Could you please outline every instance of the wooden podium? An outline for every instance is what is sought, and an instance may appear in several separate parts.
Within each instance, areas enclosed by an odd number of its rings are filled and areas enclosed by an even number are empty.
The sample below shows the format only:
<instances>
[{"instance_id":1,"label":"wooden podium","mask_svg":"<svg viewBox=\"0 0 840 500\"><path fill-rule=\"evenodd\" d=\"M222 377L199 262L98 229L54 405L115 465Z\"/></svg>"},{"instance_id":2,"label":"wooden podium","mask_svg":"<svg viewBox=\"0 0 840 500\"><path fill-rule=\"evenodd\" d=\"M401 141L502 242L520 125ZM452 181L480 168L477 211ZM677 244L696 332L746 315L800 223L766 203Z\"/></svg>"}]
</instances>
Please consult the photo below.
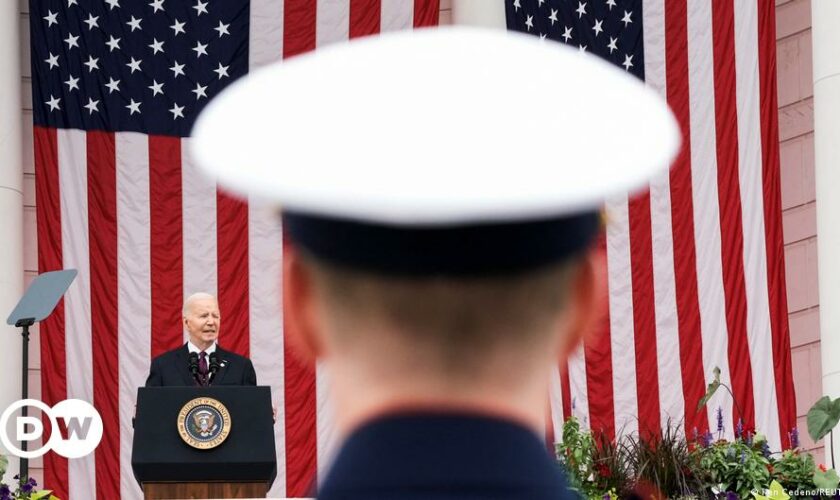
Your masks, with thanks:
<instances>
[{"instance_id":1,"label":"wooden podium","mask_svg":"<svg viewBox=\"0 0 840 500\"><path fill-rule=\"evenodd\" d=\"M139 388L138 393L132 456L132 468L146 499L238 498L264 498L277 474L270 392L270 387L222 386L205 388L183 387Z\"/></svg>"}]
</instances>

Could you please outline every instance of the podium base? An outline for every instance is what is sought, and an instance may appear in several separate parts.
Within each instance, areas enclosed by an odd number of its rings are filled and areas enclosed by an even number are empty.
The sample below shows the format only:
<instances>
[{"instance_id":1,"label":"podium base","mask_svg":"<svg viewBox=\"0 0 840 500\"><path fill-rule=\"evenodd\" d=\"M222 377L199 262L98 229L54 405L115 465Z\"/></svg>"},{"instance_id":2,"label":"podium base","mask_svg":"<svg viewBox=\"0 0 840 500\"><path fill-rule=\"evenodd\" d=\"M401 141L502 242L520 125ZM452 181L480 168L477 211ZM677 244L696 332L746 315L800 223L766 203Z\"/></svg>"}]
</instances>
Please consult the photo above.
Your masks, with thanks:
<instances>
[{"instance_id":1,"label":"podium base","mask_svg":"<svg viewBox=\"0 0 840 500\"><path fill-rule=\"evenodd\" d=\"M265 498L268 490L268 485L263 482L223 482L201 483L163 483L147 482L143 484L144 499L148 500L155 499L208 499Z\"/></svg>"}]
</instances>

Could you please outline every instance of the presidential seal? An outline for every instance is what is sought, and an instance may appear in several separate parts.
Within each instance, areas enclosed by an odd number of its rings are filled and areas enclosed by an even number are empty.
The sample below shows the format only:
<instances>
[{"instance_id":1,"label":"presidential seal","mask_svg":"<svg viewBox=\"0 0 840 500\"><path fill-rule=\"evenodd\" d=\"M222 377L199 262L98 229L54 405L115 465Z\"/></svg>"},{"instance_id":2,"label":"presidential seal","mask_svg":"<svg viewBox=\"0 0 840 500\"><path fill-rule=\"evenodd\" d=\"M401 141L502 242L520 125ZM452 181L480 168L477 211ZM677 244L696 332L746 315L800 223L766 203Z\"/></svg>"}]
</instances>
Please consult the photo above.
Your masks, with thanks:
<instances>
[{"instance_id":1,"label":"presidential seal","mask_svg":"<svg viewBox=\"0 0 840 500\"><path fill-rule=\"evenodd\" d=\"M189 445L198 449L212 449L224 442L228 436L231 426L231 417L226 407L220 401L210 398L203 397L194 399L185 404L179 413L177 421L178 431L182 439Z\"/></svg>"}]
</instances>

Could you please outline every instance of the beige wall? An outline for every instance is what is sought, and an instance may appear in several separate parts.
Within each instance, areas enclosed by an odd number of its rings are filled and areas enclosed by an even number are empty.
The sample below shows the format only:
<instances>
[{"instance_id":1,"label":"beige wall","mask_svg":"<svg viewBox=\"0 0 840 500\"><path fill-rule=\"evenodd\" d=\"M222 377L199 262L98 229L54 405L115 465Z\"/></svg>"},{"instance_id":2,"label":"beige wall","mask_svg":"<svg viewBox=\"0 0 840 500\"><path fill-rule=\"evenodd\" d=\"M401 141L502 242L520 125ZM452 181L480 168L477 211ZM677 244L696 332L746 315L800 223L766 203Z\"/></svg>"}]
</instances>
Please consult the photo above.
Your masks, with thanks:
<instances>
[{"instance_id":1,"label":"beige wall","mask_svg":"<svg viewBox=\"0 0 840 500\"><path fill-rule=\"evenodd\" d=\"M788 305L790 316L792 360L797 402L798 425L801 430L800 434L809 447L814 446L807 436L805 418L808 409L821 395L821 367L819 333L815 195L813 123L811 23L810 0L777 0L777 65L782 198Z\"/></svg>"}]
</instances>

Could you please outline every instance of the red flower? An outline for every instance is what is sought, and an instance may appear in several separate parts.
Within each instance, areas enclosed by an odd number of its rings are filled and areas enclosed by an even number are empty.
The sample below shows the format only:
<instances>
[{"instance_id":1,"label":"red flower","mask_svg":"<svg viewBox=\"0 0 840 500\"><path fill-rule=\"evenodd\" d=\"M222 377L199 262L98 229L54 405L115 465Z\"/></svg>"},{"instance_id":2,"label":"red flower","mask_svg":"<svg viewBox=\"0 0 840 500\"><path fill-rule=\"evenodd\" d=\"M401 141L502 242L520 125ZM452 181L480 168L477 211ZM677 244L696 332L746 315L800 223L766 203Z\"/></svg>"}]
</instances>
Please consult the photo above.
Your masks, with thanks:
<instances>
[{"instance_id":1,"label":"red flower","mask_svg":"<svg viewBox=\"0 0 840 500\"><path fill-rule=\"evenodd\" d=\"M766 467L768 471L771 475L774 473L774 469L772 465L768 463L767 465L766 463Z\"/></svg>"},{"instance_id":2,"label":"red flower","mask_svg":"<svg viewBox=\"0 0 840 500\"><path fill-rule=\"evenodd\" d=\"M596 467L598 474L602 477L607 478L611 477L611 472L608 466L602 463L598 463Z\"/></svg>"},{"instance_id":3,"label":"red flower","mask_svg":"<svg viewBox=\"0 0 840 500\"><path fill-rule=\"evenodd\" d=\"M825 465L824 464L820 464L819 467L820 471L825 472L827 472L827 469Z\"/></svg>"}]
</instances>

